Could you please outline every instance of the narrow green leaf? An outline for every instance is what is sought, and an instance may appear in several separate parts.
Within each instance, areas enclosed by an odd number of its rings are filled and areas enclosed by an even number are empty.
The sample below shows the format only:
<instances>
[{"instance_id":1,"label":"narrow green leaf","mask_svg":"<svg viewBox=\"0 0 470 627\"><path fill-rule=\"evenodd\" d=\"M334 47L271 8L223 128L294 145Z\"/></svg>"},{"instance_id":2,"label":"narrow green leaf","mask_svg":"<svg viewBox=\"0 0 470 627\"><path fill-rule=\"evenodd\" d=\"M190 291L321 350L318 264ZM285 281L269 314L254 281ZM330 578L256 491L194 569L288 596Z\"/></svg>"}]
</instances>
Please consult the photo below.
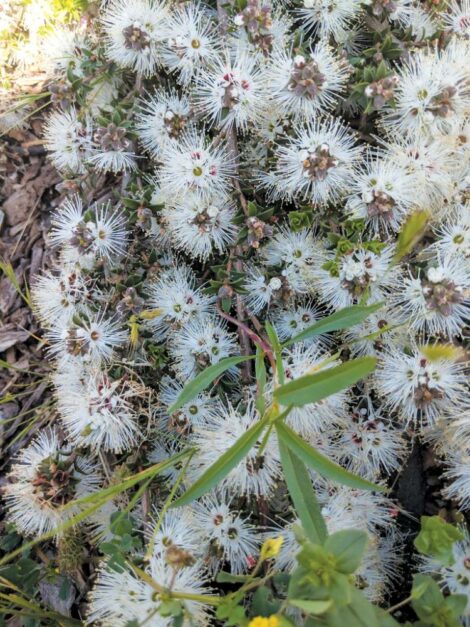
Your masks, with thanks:
<instances>
[{"instance_id":1,"label":"narrow green leaf","mask_svg":"<svg viewBox=\"0 0 470 627\"><path fill-rule=\"evenodd\" d=\"M311 375L306 375L277 388L274 392L274 397L284 406L291 405L295 407L301 407L307 404L317 402L352 385L370 373L375 367L377 359L373 357L361 357Z\"/></svg>"},{"instance_id":2,"label":"narrow green leaf","mask_svg":"<svg viewBox=\"0 0 470 627\"><path fill-rule=\"evenodd\" d=\"M362 322L370 315L382 307L384 303L377 303L369 306L357 305L344 308L322 319L284 343L283 347L289 346L297 342L303 341L320 334L349 328Z\"/></svg>"},{"instance_id":3,"label":"narrow green leaf","mask_svg":"<svg viewBox=\"0 0 470 627\"><path fill-rule=\"evenodd\" d=\"M184 387L178 398L168 410L168 413L171 414L193 399L197 394L206 388L218 377L231 367L249 359L255 359L254 355L248 356L234 356L221 359L218 363L208 367L188 383Z\"/></svg>"},{"instance_id":4,"label":"narrow green leaf","mask_svg":"<svg viewBox=\"0 0 470 627\"><path fill-rule=\"evenodd\" d=\"M261 435L269 419L269 414L266 414L262 419L255 424L247 431L211 466L206 470L198 480L197 479L186 492L172 503L171 508L185 505L198 498L208 491L218 483L241 461L254 445Z\"/></svg>"},{"instance_id":5,"label":"narrow green leaf","mask_svg":"<svg viewBox=\"0 0 470 627\"><path fill-rule=\"evenodd\" d=\"M251 575L234 575L225 571L220 571L216 576L216 581L219 583L244 583L248 581L259 581L259 577L252 578Z\"/></svg>"},{"instance_id":6,"label":"narrow green leaf","mask_svg":"<svg viewBox=\"0 0 470 627\"><path fill-rule=\"evenodd\" d=\"M265 397L264 397L266 381L267 381L267 375L265 363L265 352L257 345L256 353L255 370L257 390L256 397L256 408L259 412L263 416L266 406Z\"/></svg>"},{"instance_id":7,"label":"narrow green leaf","mask_svg":"<svg viewBox=\"0 0 470 627\"><path fill-rule=\"evenodd\" d=\"M286 446L301 460L309 467L312 468L324 477L353 488L381 491L385 491L384 487L372 483L346 470L317 451L296 434L291 428L281 422L276 422L276 428L279 440Z\"/></svg>"},{"instance_id":8,"label":"narrow green leaf","mask_svg":"<svg viewBox=\"0 0 470 627\"><path fill-rule=\"evenodd\" d=\"M332 599L326 600L311 600L293 599L289 599L289 604L300 609L306 613L316 615L321 615L328 611L331 607L333 603Z\"/></svg>"},{"instance_id":9,"label":"narrow green leaf","mask_svg":"<svg viewBox=\"0 0 470 627\"><path fill-rule=\"evenodd\" d=\"M395 263L399 261L406 255L412 251L415 246L421 239L424 236L430 216L429 212L424 210L418 210L409 215L409 216L403 225L399 234L394 257L394 261Z\"/></svg>"},{"instance_id":10,"label":"narrow green leaf","mask_svg":"<svg viewBox=\"0 0 470 627\"><path fill-rule=\"evenodd\" d=\"M285 378L284 368L282 360L282 348L280 343L276 332L274 328L270 322L266 322L266 331L268 335L271 345L274 351L276 363L276 368L277 372L278 380L281 385L284 384Z\"/></svg>"},{"instance_id":11,"label":"narrow green leaf","mask_svg":"<svg viewBox=\"0 0 470 627\"><path fill-rule=\"evenodd\" d=\"M327 537L327 529L313 488L311 479L303 462L285 445L279 436L279 448L285 480L293 503L297 514L299 517L303 528L309 540L315 544L323 544Z\"/></svg>"}]
</instances>

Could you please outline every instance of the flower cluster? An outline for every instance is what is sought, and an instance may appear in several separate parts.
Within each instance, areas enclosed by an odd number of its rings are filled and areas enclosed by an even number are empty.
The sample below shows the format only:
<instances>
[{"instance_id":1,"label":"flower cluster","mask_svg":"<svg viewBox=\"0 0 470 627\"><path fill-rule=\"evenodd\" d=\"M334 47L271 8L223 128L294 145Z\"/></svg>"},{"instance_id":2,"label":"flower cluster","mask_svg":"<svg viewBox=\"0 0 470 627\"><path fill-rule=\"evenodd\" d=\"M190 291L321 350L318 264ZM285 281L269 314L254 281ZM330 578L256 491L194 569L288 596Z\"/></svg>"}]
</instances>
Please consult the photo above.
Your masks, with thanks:
<instances>
[{"instance_id":1,"label":"flower cluster","mask_svg":"<svg viewBox=\"0 0 470 627\"><path fill-rule=\"evenodd\" d=\"M44 143L63 180L49 235L58 267L37 279L31 295L54 369L53 380L59 426L30 443L13 466L7 488L9 520L26 536L53 530L80 510L66 504L187 451L191 454L166 467L137 499L137 527L150 547L140 567L103 565L88 598L89 622L99 625L171 625L172 618L155 603L168 588L186 599L183 624L210 625L210 591L220 570L239 576L255 571L263 540L274 535L284 538L274 562L280 572L290 573L295 566L297 518L286 498L285 458L275 428L262 433L205 495L179 509L169 510L169 503L199 481L248 432L255 433L268 407L276 407L279 386L338 368L360 356L375 356L378 368L353 386L292 407L284 423L304 442L340 467L380 486L392 485L417 441L433 449L442 466L442 498L470 510L470 413L467 353L470 297L470 7L466 0L449 2L320 0L167 3L160 0L109 0L77 29L66 30L46 51L52 109L44 125ZM349 528L366 532L370 543L355 580L370 601L381 604L400 575L405 539L397 518L402 508L396 497L340 485L312 470L310 475L329 534ZM315 323L346 308L372 306L370 315L357 323L309 331ZM452 593L469 585L468 539L457 547L458 574L441 573ZM101 538L110 532L107 517L124 507L114 500L91 518ZM183 396L189 381L239 355L189 398ZM260 616L249 624L278 624ZM303 624L304 616L298 609L292 624Z\"/></svg>"}]
</instances>

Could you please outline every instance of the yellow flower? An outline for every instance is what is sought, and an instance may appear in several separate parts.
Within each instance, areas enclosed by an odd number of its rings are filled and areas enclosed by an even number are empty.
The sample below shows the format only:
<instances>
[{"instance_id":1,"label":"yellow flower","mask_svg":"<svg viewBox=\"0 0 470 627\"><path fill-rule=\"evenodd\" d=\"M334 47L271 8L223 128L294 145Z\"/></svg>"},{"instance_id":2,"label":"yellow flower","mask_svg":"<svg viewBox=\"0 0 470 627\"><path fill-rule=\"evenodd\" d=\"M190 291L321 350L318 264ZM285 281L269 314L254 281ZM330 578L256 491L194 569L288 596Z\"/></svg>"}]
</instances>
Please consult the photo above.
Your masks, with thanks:
<instances>
[{"instance_id":1,"label":"yellow flower","mask_svg":"<svg viewBox=\"0 0 470 627\"><path fill-rule=\"evenodd\" d=\"M248 627L280 627L280 621L276 615L272 615L269 617L263 617L259 616L252 619L249 623Z\"/></svg>"},{"instance_id":2,"label":"yellow flower","mask_svg":"<svg viewBox=\"0 0 470 627\"><path fill-rule=\"evenodd\" d=\"M271 538L266 540L263 544L261 549L260 556L261 560L270 559L277 556L283 543L283 539L281 536L277 538Z\"/></svg>"}]
</instances>

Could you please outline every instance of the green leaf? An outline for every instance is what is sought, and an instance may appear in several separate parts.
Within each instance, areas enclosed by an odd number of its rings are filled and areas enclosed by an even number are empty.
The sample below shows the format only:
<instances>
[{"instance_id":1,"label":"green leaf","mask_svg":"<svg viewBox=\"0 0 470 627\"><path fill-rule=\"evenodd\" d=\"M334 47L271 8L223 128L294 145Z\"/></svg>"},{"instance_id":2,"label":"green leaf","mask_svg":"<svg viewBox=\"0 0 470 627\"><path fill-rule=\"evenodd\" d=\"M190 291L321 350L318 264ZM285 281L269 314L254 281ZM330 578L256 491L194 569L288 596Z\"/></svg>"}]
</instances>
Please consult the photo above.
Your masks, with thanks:
<instances>
[{"instance_id":1,"label":"green leaf","mask_svg":"<svg viewBox=\"0 0 470 627\"><path fill-rule=\"evenodd\" d=\"M300 609L304 612L308 614L321 615L328 611L331 607L333 603L332 599L326 600L309 600L293 599L289 599L289 604Z\"/></svg>"},{"instance_id":2,"label":"green leaf","mask_svg":"<svg viewBox=\"0 0 470 627\"><path fill-rule=\"evenodd\" d=\"M337 482L354 488L381 491L385 491L385 487L376 485L346 470L317 451L296 434L295 432L282 422L276 422L275 425L279 440L293 452L295 456L302 460L307 466L312 468L325 477Z\"/></svg>"},{"instance_id":3,"label":"green leaf","mask_svg":"<svg viewBox=\"0 0 470 627\"><path fill-rule=\"evenodd\" d=\"M425 233L430 216L429 212L424 210L419 210L409 215L409 216L403 225L399 234L394 257L394 261L395 263L399 261L406 255L411 252L417 243L421 240Z\"/></svg>"},{"instance_id":4,"label":"green leaf","mask_svg":"<svg viewBox=\"0 0 470 627\"><path fill-rule=\"evenodd\" d=\"M194 398L197 394L209 386L213 381L230 368L246 360L255 358L254 354L249 356L233 356L222 359L217 363L207 368L185 385L178 398L172 406L167 409L170 415Z\"/></svg>"},{"instance_id":5,"label":"green leaf","mask_svg":"<svg viewBox=\"0 0 470 627\"><path fill-rule=\"evenodd\" d=\"M252 578L251 575L234 575L225 571L220 571L216 576L216 581L219 583L244 583L247 581L258 581L260 578Z\"/></svg>"},{"instance_id":6,"label":"green leaf","mask_svg":"<svg viewBox=\"0 0 470 627\"><path fill-rule=\"evenodd\" d=\"M350 574L355 572L359 567L363 557L368 541L367 532L356 530L343 530L330 535L327 539L324 545L325 549L336 556L336 569L345 574Z\"/></svg>"},{"instance_id":7,"label":"green leaf","mask_svg":"<svg viewBox=\"0 0 470 627\"><path fill-rule=\"evenodd\" d=\"M464 538L462 532L456 527L448 523L438 516L421 516L421 528L420 532L414 541L414 545L420 553L431 556L440 562L444 565L448 566L454 563L453 550L453 546L455 542Z\"/></svg>"},{"instance_id":8,"label":"green leaf","mask_svg":"<svg viewBox=\"0 0 470 627\"><path fill-rule=\"evenodd\" d=\"M196 480L186 492L172 503L171 507L178 507L187 504L203 495L216 485L242 460L255 444L261 435L269 419L269 413L247 430L212 466L206 470L198 480Z\"/></svg>"},{"instance_id":9,"label":"green leaf","mask_svg":"<svg viewBox=\"0 0 470 627\"><path fill-rule=\"evenodd\" d=\"M323 543L327 536L327 529L313 488L311 479L303 463L279 438L279 448L284 476L289 492L297 514L299 517L303 528L309 539L314 543Z\"/></svg>"},{"instance_id":10,"label":"green leaf","mask_svg":"<svg viewBox=\"0 0 470 627\"><path fill-rule=\"evenodd\" d=\"M377 303L369 306L356 305L344 308L322 319L300 333L296 335L283 344L284 348L298 342L303 341L320 334L335 331L343 330L349 328L362 322L370 315L382 307L384 303Z\"/></svg>"},{"instance_id":11,"label":"green leaf","mask_svg":"<svg viewBox=\"0 0 470 627\"><path fill-rule=\"evenodd\" d=\"M362 592L353 587L351 591L351 599L350 608L356 619L349 624L349 625L369 627L379 627L380 623L374 607L370 601L369 602Z\"/></svg>"},{"instance_id":12,"label":"green leaf","mask_svg":"<svg viewBox=\"0 0 470 627\"><path fill-rule=\"evenodd\" d=\"M276 368L277 372L278 380L281 385L284 383L285 377L284 369L282 359L282 348L275 330L271 323L266 322L266 331L268 335L271 345L274 351L276 363Z\"/></svg>"},{"instance_id":13,"label":"green leaf","mask_svg":"<svg viewBox=\"0 0 470 627\"><path fill-rule=\"evenodd\" d=\"M256 351L255 371L257 388L255 408L259 411L260 415L263 415L266 407L265 399L264 395L267 376L265 362L265 355L262 349L258 345Z\"/></svg>"},{"instance_id":14,"label":"green leaf","mask_svg":"<svg viewBox=\"0 0 470 627\"><path fill-rule=\"evenodd\" d=\"M459 627L460 624L459 615L466 605L467 597L465 596L460 600L458 595L451 595L457 597L454 601L448 602L448 598L445 598L437 583L429 576L419 574L414 576L413 581L412 600L411 605L420 620L429 625L434 625L437 627ZM419 595L415 592L419 589Z\"/></svg>"},{"instance_id":15,"label":"green leaf","mask_svg":"<svg viewBox=\"0 0 470 627\"><path fill-rule=\"evenodd\" d=\"M251 608L251 613L256 616L262 616L266 617L276 613L279 609L281 604L280 600L274 598L273 594L271 589L265 586L261 586L256 591L253 596Z\"/></svg>"},{"instance_id":16,"label":"green leaf","mask_svg":"<svg viewBox=\"0 0 470 627\"><path fill-rule=\"evenodd\" d=\"M301 407L307 404L317 402L352 385L370 373L375 367L378 360L374 357L363 357L348 361L337 366L309 375L304 376L279 387L274 392L274 396L282 405L287 406Z\"/></svg>"}]
</instances>

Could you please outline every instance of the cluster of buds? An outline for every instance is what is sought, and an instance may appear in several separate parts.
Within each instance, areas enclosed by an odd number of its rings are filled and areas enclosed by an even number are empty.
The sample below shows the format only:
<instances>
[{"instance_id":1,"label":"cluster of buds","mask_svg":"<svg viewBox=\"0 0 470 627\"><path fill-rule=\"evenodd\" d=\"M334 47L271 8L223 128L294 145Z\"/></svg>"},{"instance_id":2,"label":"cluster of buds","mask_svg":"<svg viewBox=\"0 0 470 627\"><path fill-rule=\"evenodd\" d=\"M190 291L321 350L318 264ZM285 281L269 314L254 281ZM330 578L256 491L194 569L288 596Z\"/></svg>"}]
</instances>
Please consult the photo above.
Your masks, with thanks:
<instances>
[{"instance_id":1,"label":"cluster of buds","mask_svg":"<svg viewBox=\"0 0 470 627\"><path fill-rule=\"evenodd\" d=\"M370 3L372 14L377 17L381 17L387 14L392 14L397 8L397 4L396 0L374 0Z\"/></svg>"},{"instance_id":2,"label":"cluster of buds","mask_svg":"<svg viewBox=\"0 0 470 627\"><path fill-rule=\"evenodd\" d=\"M367 98L372 99L375 109L379 109L393 98L394 94L394 90L398 84L399 80L397 76L388 76L371 83L365 88L364 92Z\"/></svg>"},{"instance_id":3,"label":"cluster of buds","mask_svg":"<svg viewBox=\"0 0 470 627\"><path fill-rule=\"evenodd\" d=\"M66 109L70 106L74 96L72 88L70 84L67 81L63 80L52 83L48 86L51 97L51 102L55 105L59 105L62 109Z\"/></svg>"},{"instance_id":4,"label":"cluster of buds","mask_svg":"<svg viewBox=\"0 0 470 627\"><path fill-rule=\"evenodd\" d=\"M317 63L312 59L307 61L305 57L301 55L297 55L294 59L293 66L288 84L288 89L300 97L316 98L326 80L326 76L320 71Z\"/></svg>"},{"instance_id":5,"label":"cluster of buds","mask_svg":"<svg viewBox=\"0 0 470 627\"><path fill-rule=\"evenodd\" d=\"M248 232L247 241L249 246L255 249L259 248L260 243L263 239L272 235L273 231L272 227L262 220L256 217L249 217L246 221Z\"/></svg>"},{"instance_id":6,"label":"cluster of buds","mask_svg":"<svg viewBox=\"0 0 470 627\"><path fill-rule=\"evenodd\" d=\"M166 110L164 117L164 124L170 138L175 139L179 138L186 127L187 121L187 117L185 116L176 114L170 110Z\"/></svg>"},{"instance_id":7,"label":"cluster of buds","mask_svg":"<svg viewBox=\"0 0 470 627\"><path fill-rule=\"evenodd\" d=\"M418 386L415 388L413 397L417 408L423 410L434 401L444 398L444 392L436 386L432 384L432 380L427 371L428 361L423 358L420 363L420 374L418 378Z\"/></svg>"},{"instance_id":8,"label":"cluster of buds","mask_svg":"<svg viewBox=\"0 0 470 627\"><path fill-rule=\"evenodd\" d=\"M71 455L66 461L59 461L52 459L47 459L42 462L32 483L34 492L39 495L42 500L56 506L60 506L66 504L73 496L75 482L73 476L73 472L75 456Z\"/></svg>"},{"instance_id":9,"label":"cluster of buds","mask_svg":"<svg viewBox=\"0 0 470 627\"><path fill-rule=\"evenodd\" d=\"M444 118L449 117L455 110L453 100L457 93L457 88L453 86L447 86L442 89L440 93L433 97L427 109L427 110L431 112L433 116Z\"/></svg>"},{"instance_id":10,"label":"cluster of buds","mask_svg":"<svg viewBox=\"0 0 470 627\"><path fill-rule=\"evenodd\" d=\"M237 26L244 26L247 30L250 36L252 43L256 45L264 54L268 55L272 48L273 36L270 30L272 26L271 7L268 5L262 5L259 0L248 0L247 5L241 13L237 14L234 21Z\"/></svg>"},{"instance_id":11,"label":"cluster of buds","mask_svg":"<svg viewBox=\"0 0 470 627\"><path fill-rule=\"evenodd\" d=\"M150 35L143 29L142 25L138 22L134 22L133 24L123 29L122 33L124 37L124 44L126 48L136 51L142 51L150 46Z\"/></svg>"},{"instance_id":12,"label":"cluster of buds","mask_svg":"<svg viewBox=\"0 0 470 627\"><path fill-rule=\"evenodd\" d=\"M219 209L214 205L210 205L201 211L196 214L191 223L198 226L198 227L201 232L207 232L213 222L217 217L219 213Z\"/></svg>"},{"instance_id":13,"label":"cluster of buds","mask_svg":"<svg viewBox=\"0 0 470 627\"><path fill-rule=\"evenodd\" d=\"M127 313L137 314L141 312L144 304L144 299L138 295L137 290L133 287L128 287L124 293L121 300L118 304L116 309L119 314L124 315L129 314Z\"/></svg>"},{"instance_id":14,"label":"cluster of buds","mask_svg":"<svg viewBox=\"0 0 470 627\"><path fill-rule=\"evenodd\" d=\"M130 141L126 137L127 129L123 127L120 127L113 123L109 123L106 127L99 127L96 131L94 137L96 141L104 151L122 151L128 149L130 145Z\"/></svg>"},{"instance_id":15,"label":"cluster of buds","mask_svg":"<svg viewBox=\"0 0 470 627\"><path fill-rule=\"evenodd\" d=\"M462 289L451 280L444 278L441 271L435 268L429 268L427 275L427 279L423 284L423 292L427 305L430 310L437 311L445 316L451 315L453 310L453 306L464 302L466 297Z\"/></svg>"},{"instance_id":16,"label":"cluster of buds","mask_svg":"<svg viewBox=\"0 0 470 627\"><path fill-rule=\"evenodd\" d=\"M393 216L393 210L396 204L393 198L387 193L382 191L372 190L364 199L366 203L368 215L371 217L379 217L389 219Z\"/></svg>"},{"instance_id":17,"label":"cluster of buds","mask_svg":"<svg viewBox=\"0 0 470 627\"><path fill-rule=\"evenodd\" d=\"M302 162L303 166L303 175L313 181L323 181L327 176L330 169L336 167L338 164L338 159L331 154L329 146L326 144L322 144L313 151L304 151L305 155Z\"/></svg>"}]
</instances>

